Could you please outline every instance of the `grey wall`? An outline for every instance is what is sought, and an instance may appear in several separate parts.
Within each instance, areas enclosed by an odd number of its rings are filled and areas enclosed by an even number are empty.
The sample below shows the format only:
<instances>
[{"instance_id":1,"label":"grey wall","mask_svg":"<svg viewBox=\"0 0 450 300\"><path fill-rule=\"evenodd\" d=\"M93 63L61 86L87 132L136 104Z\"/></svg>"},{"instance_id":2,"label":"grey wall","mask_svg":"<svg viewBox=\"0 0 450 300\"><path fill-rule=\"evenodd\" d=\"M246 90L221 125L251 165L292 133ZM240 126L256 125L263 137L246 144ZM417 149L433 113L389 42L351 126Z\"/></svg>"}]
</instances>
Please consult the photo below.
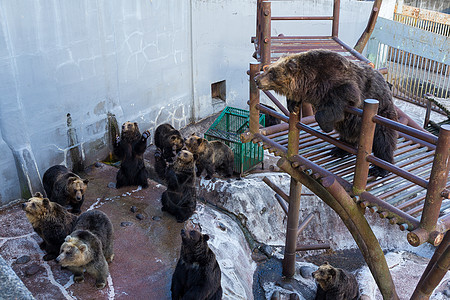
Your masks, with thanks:
<instances>
[{"instance_id":1,"label":"grey wall","mask_svg":"<svg viewBox=\"0 0 450 300\"><path fill-rule=\"evenodd\" d=\"M155 130L156 126L167 121L177 128L183 127L192 121L206 117L228 105L245 108L248 97L248 62L252 62L253 45L250 43L250 37L255 34L256 0L0 0L0 205L42 189L40 179L47 168L58 163L73 168L73 158L79 155L85 166L104 158L109 151L110 138L108 133L109 116L114 115L120 124L126 121L138 122L141 129ZM353 46L365 27L373 3L353 0L341 0L340 38ZM329 14L333 0L286 1L280 9L301 14ZM211 84L226 79L227 93L226 103L211 98ZM274 27L274 34L297 26L300 31L314 32L314 34L323 34L324 25L291 25L290 27ZM67 114L71 114L69 128Z\"/></svg>"}]
</instances>

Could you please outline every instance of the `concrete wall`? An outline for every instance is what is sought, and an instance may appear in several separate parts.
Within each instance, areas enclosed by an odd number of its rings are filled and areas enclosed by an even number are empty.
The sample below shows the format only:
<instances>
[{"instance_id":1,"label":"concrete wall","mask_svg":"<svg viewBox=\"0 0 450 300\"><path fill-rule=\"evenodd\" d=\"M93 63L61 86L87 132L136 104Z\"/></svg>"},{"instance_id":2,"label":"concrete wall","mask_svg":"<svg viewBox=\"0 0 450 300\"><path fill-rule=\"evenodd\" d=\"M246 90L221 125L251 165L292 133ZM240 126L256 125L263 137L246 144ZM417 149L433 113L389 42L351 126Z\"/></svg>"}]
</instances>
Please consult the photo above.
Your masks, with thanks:
<instances>
[{"instance_id":1,"label":"concrete wall","mask_svg":"<svg viewBox=\"0 0 450 300\"><path fill-rule=\"evenodd\" d=\"M245 108L248 97L248 78L246 73L254 50L249 38L255 34L256 1L228 0L113 0L109 1L69 0L65 1L27 0L0 1L0 152L0 205L43 189L40 179L47 168L55 164L64 164L72 169L79 158L85 166L106 157L110 147L109 122L113 114L120 124L127 120L138 122L141 129L155 129L158 124L168 122L179 128L223 109L226 105ZM341 0L340 38L353 46L365 27L373 3L353 0ZM331 14L332 0L306 0L275 3L282 13L305 15ZM286 25L274 26L274 34L298 28L299 33L321 34L330 27L319 23L315 25ZM211 99L211 83L226 80L226 101Z\"/></svg>"}]
</instances>

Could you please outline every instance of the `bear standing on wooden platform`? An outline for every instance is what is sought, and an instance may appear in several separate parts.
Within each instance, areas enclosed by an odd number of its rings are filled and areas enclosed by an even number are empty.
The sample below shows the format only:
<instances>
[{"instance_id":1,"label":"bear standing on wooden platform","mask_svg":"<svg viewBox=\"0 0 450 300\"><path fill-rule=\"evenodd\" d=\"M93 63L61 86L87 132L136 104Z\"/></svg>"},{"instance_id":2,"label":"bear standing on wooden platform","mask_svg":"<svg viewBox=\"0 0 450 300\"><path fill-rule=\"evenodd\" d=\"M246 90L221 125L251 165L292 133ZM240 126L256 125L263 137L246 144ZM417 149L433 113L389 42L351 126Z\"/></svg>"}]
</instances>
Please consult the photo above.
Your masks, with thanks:
<instances>
[{"instance_id":1,"label":"bear standing on wooden platform","mask_svg":"<svg viewBox=\"0 0 450 300\"><path fill-rule=\"evenodd\" d=\"M113 227L111 221L105 213L97 210L93 210L83 213L79 217L72 233L65 238L65 242L61 245L60 253L56 260L62 267L67 267L74 275L74 282L79 283L84 281L84 273L85 271L96 279L96 288L103 289L106 285L109 270L107 262L112 262L114 257L113 246Z\"/></svg>"},{"instance_id":2,"label":"bear standing on wooden platform","mask_svg":"<svg viewBox=\"0 0 450 300\"><path fill-rule=\"evenodd\" d=\"M210 237L195 230L187 230L181 229L182 244L179 259L175 270L172 279L171 291L173 300L184 299L211 300L222 300L221 273L220 267L213 252L212 252L207 243Z\"/></svg>"},{"instance_id":3,"label":"bear standing on wooden platform","mask_svg":"<svg viewBox=\"0 0 450 300\"><path fill-rule=\"evenodd\" d=\"M178 222L184 222L194 213L196 206L196 202L195 173L195 164L194 155L186 150L181 150L178 154L172 168L168 168L165 176L168 184L167 189L162 195L161 201L162 203L162 211L166 211L175 216Z\"/></svg>"},{"instance_id":4,"label":"bear standing on wooden platform","mask_svg":"<svg viewBox=\"0 0 450 300\"><path fill-rule=\"evenodd\" d=\"M51 260L57 257L59 253L61 245L63 244L65 237L71 233L75 225L77 218L77 216L69 212L56 202L51 202L40 193L36 193L34 197L30 198L27 202L22 204L22 208L25 212L27 218L31 224L34 230L43 240L39 247L47 253L43 258L46 261Z\"/></svg>"},{"instance_id":5,"label":"bear standing on wooden platform","mask_svg":"<svg viewBox=\"0 0 450 300\"><path fill-rule=\"evenodd\" d=\"M197 176L201 175L205 168L208 175L204 178L208 180L212 178L213 174L217 171L224 175L226 177L230 177L233 175L234 155L230 147L229 147L220 141L212 141L210 142L204 138L200 138L200 137L193 135L186 140L185 144L188 150L198 157L196 158Z\"/></svg>"},{"instance_id":6,"label":"bear standing on wooden platform","mask_svg":"<svg viewBox=\"0 0 450 300\"><path fill-rule=\"evenodd\" d=\"M81 212L80 209L84 201L84 197L89 180L87 179L82 179L77 175L71 172L63 165L56 165L49 168L43 175L43 182L44 188L50 201L56 202L65 207L69 204L72 208L71 212L77 214Z\"/></svg>"},{"instance_id":7,"label":"bear standing on wooden platform","mask_svg":"<svg viewBox=\"0 0 450 300\"><path fill-rule=\"evenodd\" d=\"M148 130L141 135L137 123L125 122L122 127L121 137L117 136L114 145L114 153L121 161L121 165L116 177L116 189L125 186L134 186L139 185L144 188L148 188L148 172L145 167L143 156L147 146L147 140L150 135Z\"/></svg>"},{"instance_id":8,"label":"bear standing on wooden platform","mask_svg":"<svg viewBox=\"0 0 450 300\"><path fill-rule=\"evenodd\" d=\"M371 98L379 101L378 115L397 121L397 114L393 103L391 90L381 74L366 64L358 64L347 59L338 53L326 50L313 50L303 53L282 57L276 62L268 66L266 70L255 78L258 88L265 90L273 90L277 93L286 96L288 104L288 108L291 112L303 102L311 104L316 112L315 117L317 122L322 130L328 133L335 129L339 134L340 140L353 146L358 143L361 125L361 118L344 111L347 105L362 108L364 100ZM397 134L395 130L376 124L373 146L374 156L393 164L393 155L396 145ZM374 165L370 170L369 175L385 177L389 172ZM332 154L337 157L343 157L350 154L336 147Z\"/></svg>"},{"instance_id":9,"label":"bear standing on wooden platform","mask_svg":"<svg viewBox=\"0 0 450 300\"><path fill-rule=\"evenodd\" d=\"M359 291L358 284L354 275L342 269L332 267L328 262L326 262L318 268L318 270L312 273L313 276L317 282L317 293L315 299L316 300L336 299L337 300L358 300L360 295Z\"/></svg>"}]
</instances>

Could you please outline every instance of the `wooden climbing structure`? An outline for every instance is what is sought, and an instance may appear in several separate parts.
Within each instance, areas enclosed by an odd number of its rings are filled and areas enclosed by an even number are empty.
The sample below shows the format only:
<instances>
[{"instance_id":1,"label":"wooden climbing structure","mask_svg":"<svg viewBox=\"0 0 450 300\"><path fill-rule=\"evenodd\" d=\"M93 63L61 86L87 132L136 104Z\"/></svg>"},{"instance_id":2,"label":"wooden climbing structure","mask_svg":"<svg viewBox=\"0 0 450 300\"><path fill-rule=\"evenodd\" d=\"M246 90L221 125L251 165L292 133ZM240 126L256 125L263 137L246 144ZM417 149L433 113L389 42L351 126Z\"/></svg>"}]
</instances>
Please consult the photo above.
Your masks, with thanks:
<instances>
[{"instance_id":1,"label":"wooden climbing structure","mask_svg":"<svg viewBox=\"0 0 450 300\"><path fill-rule=\"evenodd\" d=\"M345 111L363 119L358 147L352 147L339 141L337 132L326 134L320 129L313 116L302 116L301 112L290 112L269 92L264 92L283 113L277 112L260 104L260 93L254 80L264 66L284 53L292 53L321 48L344 52L346 56L369 62L337 38L337 26L339 18L339 1L335 0L333 17L287 17L283 19L314 20L332 20L332 37L270 37L270 22L284 17L271 17L270 1L258 1L257 36L252 40L255 44L257 63L250 64L250 130L240 136L243 141L257 143L280 158L277 165L291 176L290 195L279 195L288 201L286 241L282 275L289 277L294 276L296 250L316 249L321 247L298 247L296 239L310 216L299 225L299 211L302 184L306 186L337 213L352 235L374 277L384 299L399 299L382 250L364 215L368 209L392 225L392 229L408 230L408 242L415 247L427 242L437 247L435 252L420 280L411 299L427 299L450 267L450 201L442 201L450 198L450 125L442 125L438 138L422 130L376 115L379 102L373 99L365 100L363 109L348 106ZM375 125L389 127L398 131L398 141L393 165L372 155L372 144ZM281 120L281 124L260 128L258 115L263 112ZM368 177L369 164L386 169L391 174L383 178ZM336 146L352 154L348 158L331 157L330 152ZM275 191L280 190L268 182Z\"/></svg>"}]
</instances>

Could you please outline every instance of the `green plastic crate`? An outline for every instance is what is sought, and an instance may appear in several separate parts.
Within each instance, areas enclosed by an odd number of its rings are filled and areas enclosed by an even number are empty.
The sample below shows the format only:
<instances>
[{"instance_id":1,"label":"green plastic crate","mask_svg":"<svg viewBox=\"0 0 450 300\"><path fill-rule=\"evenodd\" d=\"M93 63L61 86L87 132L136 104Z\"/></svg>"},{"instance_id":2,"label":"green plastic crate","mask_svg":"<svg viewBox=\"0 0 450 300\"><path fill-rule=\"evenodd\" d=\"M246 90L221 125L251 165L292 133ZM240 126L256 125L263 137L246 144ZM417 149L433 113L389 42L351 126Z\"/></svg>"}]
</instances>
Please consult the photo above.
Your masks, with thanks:
<instances>
[{"instance_id":1,"label":"green plastic crate","mask_svg":"<svg viewBox=\"0 0 450 300\"><path fill-rule=\"evenodd\" d=\"M231 148L234 154L234 171L242 175L259 163L263 161L264 157L264 152L263 148L253 143L242 143L240 139L240 134L246 131L249 127L249 111L232 107L226 107L224 110L216 120L204 134L204 138L210 141L215 140L220 140ZM265 124L265 115L260 113L259 123L264 126Z\"/></svg>"}]
</instances>

